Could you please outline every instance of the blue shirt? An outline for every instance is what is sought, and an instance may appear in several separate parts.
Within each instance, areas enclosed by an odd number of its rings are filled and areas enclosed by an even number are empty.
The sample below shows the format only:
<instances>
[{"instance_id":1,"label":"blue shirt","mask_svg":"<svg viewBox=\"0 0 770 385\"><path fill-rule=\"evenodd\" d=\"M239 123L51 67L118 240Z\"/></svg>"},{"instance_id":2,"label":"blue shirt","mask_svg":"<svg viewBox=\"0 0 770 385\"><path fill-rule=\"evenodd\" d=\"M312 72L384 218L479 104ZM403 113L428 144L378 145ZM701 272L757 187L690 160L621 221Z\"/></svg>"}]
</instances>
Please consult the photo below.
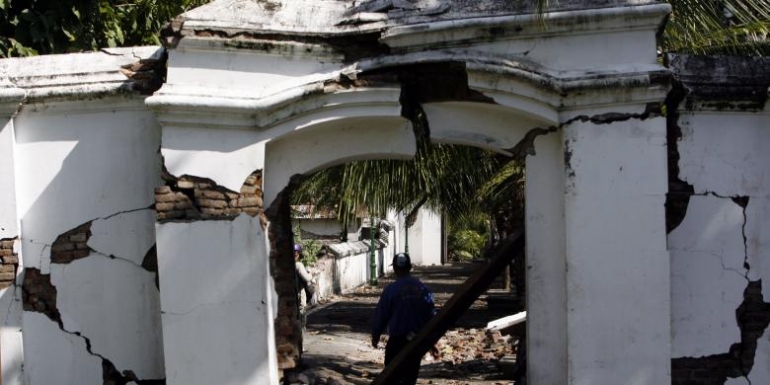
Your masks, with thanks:
<instances>
[{"instance_id":1,"label":"blue shirt","mask_svg":"<svg viewBox=\"0 0 770 385\"><path fill-rule=\"evenodd\" d=\"M389 336L407 336L410 332L418 333L434 314L434 299L432 293L419 279L409 276L399 278L385 287L377 305L372 332L372 340L379 340L387 325Z\"/></svg>"}]
</instances>

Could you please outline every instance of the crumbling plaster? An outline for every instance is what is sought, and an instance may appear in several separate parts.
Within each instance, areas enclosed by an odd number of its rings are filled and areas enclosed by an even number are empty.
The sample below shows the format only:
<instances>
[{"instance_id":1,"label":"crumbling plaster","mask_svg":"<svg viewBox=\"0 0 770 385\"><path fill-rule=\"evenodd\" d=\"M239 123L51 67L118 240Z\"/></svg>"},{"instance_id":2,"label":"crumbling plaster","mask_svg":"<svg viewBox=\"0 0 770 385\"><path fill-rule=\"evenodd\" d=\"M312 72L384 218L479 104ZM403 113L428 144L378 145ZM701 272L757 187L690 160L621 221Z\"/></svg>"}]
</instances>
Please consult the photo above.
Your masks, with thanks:
<instances>
[{"instance_id":1,"label":"crumbling plaster","mask_svg":"<svg viewBox=\"0 0 770 385\"><path fill-rule=\"evenodd\" d=\"M164 164L169 173L175 176L192 175L197 177L210 179L232 191L240 191L244 180L255 170L263 168L264 142L255 131L224 129L214 130L203 128L167 126L163 128L162 141L163 146L161 150L164 157Z\"/></svg>"},{"instance_id":2,"label":"crumbling plaster","mask_svg":"<svg viewBox=\"0 0 770 385\"><path fill-rule=\"evenodd\" d=\"M30 385L58 384L69 385L97 384L101 382L102 374L102 359L88 352L86 342L83 338L76 335L63 332L56 323L41 313L31 312L25 312L23 320L24 325L25 363L24 361L25 384Z\"/></svg>"},{"instance_id":3,"label":"crumbling plaster","mask_svg":"<svg viewBox=\"0 0 770 385\"><path fill-rule=\"evenodd\" d=\"M79 333L90 339L92 351L110 360L120 372L130 370L140 379L160 379L165 377L163 363L158 290L155 286L155 273L145 270L142 266L144 256L154 243L154 212L150 210L117 215L109 219L94 221L91 227L92 235L88 243L94 251L86 258L76 260L68 264L51 264L51 282L57 289L57 307L61 315L64 330L71 333Z\"/></svg>"},{"instance_id":4,"label":"crumbling plaster","mask_svg":"<svg viewBox=\"0 0 770 385\"><path fill-rule=\"evenodd\" d=\"M16 117L16 173L18 212L24 236L22 243L25 265L41 268L43 273L48 273L50 246L60 233L92 220L109 217L118 213L146 209L154 204L153 188L159 184L159 166L157 150L160 140L160 132L151 113L143 108L140 100L125 100L86 105L85 103L67 103L30 106Z\"/></svg>"},{"instance_id":5,"label":"crumbling plaster","mask_svg":"<svg viewBox=\"0 0 770 385\"><path fill-rule=\"evenodd\" d=\"M724 385L755 385L765 383L770 377L770 328L767 328L759 340L754 359L754 365L751 372L744 377L731 378L726 381Z\"/></svg>"}]
</instances>

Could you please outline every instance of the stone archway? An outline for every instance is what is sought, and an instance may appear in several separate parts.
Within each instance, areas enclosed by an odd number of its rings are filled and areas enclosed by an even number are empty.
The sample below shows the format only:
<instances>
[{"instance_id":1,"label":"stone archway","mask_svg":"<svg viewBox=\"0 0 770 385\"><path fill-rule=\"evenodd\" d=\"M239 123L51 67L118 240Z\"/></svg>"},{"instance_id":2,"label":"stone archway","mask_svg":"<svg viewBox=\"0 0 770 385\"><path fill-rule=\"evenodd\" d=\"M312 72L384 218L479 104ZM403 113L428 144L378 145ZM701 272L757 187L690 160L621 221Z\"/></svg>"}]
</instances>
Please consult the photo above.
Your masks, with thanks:
<instances>
[{"instance_id":1,"label":"stone archway","mask_svg":"<svg viewBox=\"0 0 770 385\"><path fill-rule=\"evenodd\" d=\"M615 383L665 383L669 380L669 265L664 232L660 231L666 191L665 121L657 115L667 89L667 75L654 56L655 31L669 6L659 4L608 7L592 3L548 15L553 25L540 30L537 18L495 0L470 8L457 1L422 2L425 7L395 9L366 3L355 8L346 2L216 2L186 14L166 32L170 51L168 84L147 101L163 126L162 151L169 174L207 179L233 193L253 170L263 170L264 207L280 206L280 192L294 175L350 159L409 156L413 150L409 127L419 108L428 122L433 140L479 146L506 153L527 154L527 263L529 324L529 382L536 385ZM268 261L289 251L281 224L268 242L256 221L236 217L231 220L156 225L161 282L174 290L161 290L167 373L180 373L183 363L204 358L181 343L205 336L203 345L238 352L238 359L213 361L204 376L188 366L180 377L169 374L168 383L201 383L208 376L251 384L257 377L277 381L274 333L289 333L290 326L280 321L288 301L280 268L274 270L275 288L266 274ZM212 279L203 268L197 275L242 294L235 303L228 300L232 290L215 291L206 303L188 304L182 309L214 308L219 310L203 321L171 312L198 283L162 267L206 264L206 246L213 242L200 234L215 233L225 239L234 239L250 246L232 252L245 258L224 263ZM205 331L226 317L229 327L255 319L268 320L263 327L206 336ZM302 157L293 156L297 148L315 149ZM236 285L228 283L234 272L243 273ZM291 345L276 350L291 357ZM248 260L252 270L237 268Z\"/></svg>"}]
</instances>

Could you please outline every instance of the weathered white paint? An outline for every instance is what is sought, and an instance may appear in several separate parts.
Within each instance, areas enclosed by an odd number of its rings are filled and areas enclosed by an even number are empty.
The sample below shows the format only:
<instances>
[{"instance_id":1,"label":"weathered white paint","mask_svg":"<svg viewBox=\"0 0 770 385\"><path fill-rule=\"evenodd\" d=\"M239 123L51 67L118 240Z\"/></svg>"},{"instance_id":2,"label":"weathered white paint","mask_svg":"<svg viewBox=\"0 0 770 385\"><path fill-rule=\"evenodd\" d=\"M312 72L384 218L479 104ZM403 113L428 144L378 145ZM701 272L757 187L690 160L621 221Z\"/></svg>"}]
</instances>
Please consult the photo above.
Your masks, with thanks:
<instances>
[{"instance_id":1,"label":"weathered white paint","mask_svg":"<svg viewBox=\"0 0 770 385\"><path fill-rule=\"evenodd\" d=\"M65 329L72 333L79 333L90 340L92 352L110 360L120 372L131 370L140 379L165 379L161 335L159 293L155 285L155 274L144 270L132 260L119 257L114 259L99 253L92 253L89 257L73 261L69 264L51 264L51 282L57 289L57 304Z\"/></svg>"},{"instance_id":2,"label":"weathered white paint","mask_svg":"<svg viewBox=\"0 0 770 385\"><path fill-rule=\"evenodd\" d=\"M161 293L161 303L167 384L203 385L212 384L235 385L277 383L277 363L274 355L274 337L269 288L269 263L265 238L258 218L242 215L231 221L201 221L189 223L165 223L156 225Z\"/></svg>"},{"instance_id":3,"label":"weathered white paint","mask_svg":"<svg viewBox=\"0 0 770 385\"><path fill-rule=\"evenodd\" d=\"M162 152L167 170L173 175L178 176L189 175L211 179L219 185L227 188L235 192L239 192L241 187L248 176L256 170L262 170L264 163L264 143L258 137L258 133L252 131L230 130L222 129L218 130L190 127L178 127L168 126L163 128L162 139Z\"/></svg>"},{"instance_id":4,"label":"weathered white paint","mask_svg":"<svg viewBox=\"0 0 770 385\"><path fill-rule=\"evenodd\" d=\"M265 169L263 178L265 207L269 207L279 192L285 188L292 176L307 173L355 159L404 159L412 157L416 150L411 124L401 117L377 117L372 119L358 118L336 120L303 130L303 134L288 135L267 144L266 153Z\"/></svg>"},{"instance_id":5,"label":"weathered white paint","mask_svg":"<svg viewBox=\"0 0 770 385\"><path fill-rule=\"evenodd\" d=\"M62 331L56 323L42 314L34 312L24 312L23 320L24 326L24 350L25 356L24 371L25 385L48 385L52 384L71 385L96 384L102 383L102 359L88 352L86 342L82 337Z\"/></svg>"},{"instance_id":6,"label":"weathered white paint","mask_svg":"<svg viewBox=\"0 0 770 385\"><path fill-rule=\"evenodd\" d=\"M680 158L680 177L694 186L696 194L712 192L721 196L748 196L769 197L770 193L770 155L767 150L770 145L770 132L767 128L770 117L769 113L730 113L721 111L717 113L705 112L681 114L679 122L682 132L682 138L678 143Z\"/></svg>"},{"instance_id":7,"label":"weathered white paint","mask_svg":"<svg viewBox=\"0 0 770 385\"><path fill-rule=\"evenodd\" d=\"M171 51L169 62L168 82L172 87L176 84L209 87L225 90L229 93L247 93L251 95L266 96L278 90L292 87L314 81L321 74L332 71L338 67L338 63L328 63L320 57L289 57L282 55L240 51L204 50L199 48L187 49L183 48ZM337 56L335 61L339 62L341 58Z\"/></svg>"},{"instance_id":8,"label":"weathered white paint","mask_svg":"<svg viewBox=\"0 0 770 385\"><path fill-rule=\"evenodd\" d=\"M526 157L526 262L527 308L529 321L527 325L527 359L528 381L533 384L546 385L567 384L567 308L564 209L565 176L562 137L560 131L536 138L534 142L535 155Z\"/></svg>"},{"instance_id":9,"label":"weathered white paint","mask_svg":"<svg viewBox=\"0 0 770 385\"><path fill-rule=\"evenodd\" d=\"M709 196L692 196L684 220L669 236L669 249L671 254L672 357L698 357L727 352L732 344L740 342L741 338L735 311L743 300L743 292L747 285L746 270L743 266L745 255L742 231L744 221L743 209L728 198Z\"/></svg>"},{"instance_id":10,"label":"weathered white paint","mask_svg":"<svg viewBox=\"0 0 770 385\"><path fill-rule=\"evenodd\" d=\"M150 112L145 110L140 100L122 102L104 99L102 104L70 103L52 104L26 109L16 119L16 179L18 212L22 225L25 265L40 268L44 274L48 272L50 246L58 235L81 224L121 212L149 208L154 202L153 188L159 184L159 166L157 150L160 141L159 130Z\"/></svg>"},{"instance_id":11,"label":"weathered white paint","mask_svg":"<svg viewBox=\"0 0 770 385\"><path fill-rule=\"evenodd\" d=\"M33 103L41 101L47 104L53 101L97 99L117 95L125 96L134 91L134 84L120 70L121 66L126 66L144 59L159 60L164 51L158 46L144 46L146 47L105 48L97 52L74 54L44 55L20 58L12 58L0 61L0 85L9 80L13 86L0 91L0 103L4 116L9 107L12 112L23 100L27 110ZM14 104L7 104L10 100L16 99ZM102 100L95 105L103 105Z\"/></svg>"},{"instance_id":12,"label":"weathered white paint","mask_svg":"<svg viewBox=\"0 0 770 385\"><path fill-rule=\"evenodd\" d=\"M665 120L661 118L643 120L633 119L603 125L578 121L564 127L564 142L566 185L565 205L567 288L567 342L569 385L633 383L660 384L670 383L670 272L664 225L664 206L667 189ZM630 106L626 109L616 105L614 113L640 113L645 106ZM605 111L599 110L574 111L578 115L592 116Z\"/></svg>"},{"instance_id":13,"label":"weathered white paint","mask_svg":"<svg viewBox=\"0 0 770 385\"><path fill-rule=\"evenodd\" d=\"M746 221L745 224L745 229L747 260L749 267L748 277L750 281L763 280L762 294L766 301L770 301L770 284L763 284L766 282L770 283L770 237L767 236L767 229L770 228L770 197L762 197L752 196L745 210Z\"/></svg>"}]
</instances>

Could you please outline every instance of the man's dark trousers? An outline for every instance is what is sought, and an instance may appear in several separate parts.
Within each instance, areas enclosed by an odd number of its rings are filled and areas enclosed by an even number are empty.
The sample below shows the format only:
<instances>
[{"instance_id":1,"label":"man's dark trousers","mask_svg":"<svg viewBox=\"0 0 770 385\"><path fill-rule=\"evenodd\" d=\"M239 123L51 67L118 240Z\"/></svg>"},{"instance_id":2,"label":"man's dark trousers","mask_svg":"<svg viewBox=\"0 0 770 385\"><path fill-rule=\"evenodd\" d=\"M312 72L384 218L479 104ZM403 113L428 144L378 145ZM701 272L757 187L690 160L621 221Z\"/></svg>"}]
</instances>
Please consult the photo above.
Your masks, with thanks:
<instances>
[{"instance_id":1,"label":"man's dark trousers","mask_svg":"<svg viewBox=\"0 0 770 385\"><path fill-rule=\"evenodd\" d=\"M421 356L404 364L404 366L400 373L395 380L394 385L415 385L419 372ZM406 336L389 336L385 352L385 365L387 366L409 342Z\"/></svg>"}]
</instances>

